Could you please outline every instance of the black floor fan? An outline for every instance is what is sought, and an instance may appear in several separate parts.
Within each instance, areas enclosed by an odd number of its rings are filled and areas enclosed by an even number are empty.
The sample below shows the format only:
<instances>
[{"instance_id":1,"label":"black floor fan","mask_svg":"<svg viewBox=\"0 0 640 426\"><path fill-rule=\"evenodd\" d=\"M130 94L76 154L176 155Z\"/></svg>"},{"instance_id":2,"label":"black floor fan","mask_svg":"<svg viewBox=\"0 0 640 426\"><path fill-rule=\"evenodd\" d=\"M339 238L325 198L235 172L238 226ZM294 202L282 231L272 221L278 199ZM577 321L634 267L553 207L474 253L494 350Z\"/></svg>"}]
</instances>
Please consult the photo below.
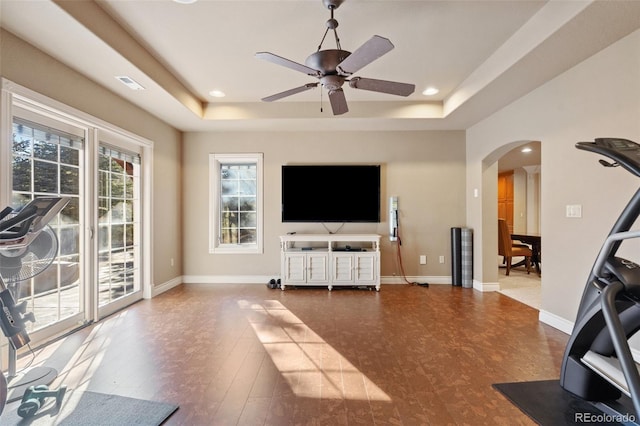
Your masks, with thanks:
<instances>
[{"instance_id":1,"label":"black floor fan","mask_svg":"<svg viewBox=\"0 0 640 426\"><path fill-rule=\"evenodd\" d=\"M38 275L50 267L58 252L58 237L48 224L69 202L69 198L59 197L38 197L18 211L8 207L0 212L0 328L9 341L9 354L8 377L0 373L0 414L6 403L22 398L32 394L35 388L41 394L50 393L46 388L57 376L57 370L47 367L33 367L23 374L17 375L16 370L17 351L31 341L25 326L27 321L36 322L33 313L26 313L27 305L26 301L17 304L20 283ZM25 413L29 415L34 414L38 407L31 405Z\"/></svg>"}]
</instances>

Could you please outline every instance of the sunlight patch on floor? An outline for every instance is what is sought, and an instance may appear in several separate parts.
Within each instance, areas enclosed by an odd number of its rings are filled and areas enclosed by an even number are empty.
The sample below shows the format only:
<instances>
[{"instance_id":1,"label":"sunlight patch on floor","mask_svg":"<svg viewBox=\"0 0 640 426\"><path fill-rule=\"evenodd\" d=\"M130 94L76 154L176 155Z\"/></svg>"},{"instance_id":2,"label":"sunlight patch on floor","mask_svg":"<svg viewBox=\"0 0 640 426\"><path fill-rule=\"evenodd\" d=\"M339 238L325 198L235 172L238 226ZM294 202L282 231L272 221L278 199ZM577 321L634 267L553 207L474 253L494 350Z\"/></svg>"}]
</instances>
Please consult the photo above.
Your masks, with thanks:
<instances>
[{"instance_id":1,"label":"sunlight patch on floor","mask_svg":"<svg viewBox=\"0 0 640 426\"><path fill-rule=\"evenodd\" d=\"M255 333L279 371L297 396L310 398L363 400L374 401L391 401L390 397L370 380L343 356L283 305L279 301L267 300L260 304L242 300L238 302L241 309L246 310L249 321Z\"/></svg>"}]
</instances>

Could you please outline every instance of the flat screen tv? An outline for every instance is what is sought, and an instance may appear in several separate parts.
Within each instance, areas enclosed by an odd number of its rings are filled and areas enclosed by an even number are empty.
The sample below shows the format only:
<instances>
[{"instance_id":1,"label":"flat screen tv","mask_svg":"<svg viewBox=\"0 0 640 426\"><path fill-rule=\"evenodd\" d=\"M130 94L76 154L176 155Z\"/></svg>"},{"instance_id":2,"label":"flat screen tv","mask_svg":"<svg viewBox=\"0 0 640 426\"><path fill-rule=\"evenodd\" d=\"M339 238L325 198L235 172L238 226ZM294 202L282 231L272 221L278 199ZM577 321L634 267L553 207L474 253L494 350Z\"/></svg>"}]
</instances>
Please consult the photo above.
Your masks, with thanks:
<instances>
[{"instance_id":1,"label":"flat screen tv","mask_svg":"<svg viewBox=\"0 0 640 426\"><path fill-rule=\"evenodd\" d=\"M380 222L380 165L282 165L282 222Z\"/></svg>"}]
</instances>

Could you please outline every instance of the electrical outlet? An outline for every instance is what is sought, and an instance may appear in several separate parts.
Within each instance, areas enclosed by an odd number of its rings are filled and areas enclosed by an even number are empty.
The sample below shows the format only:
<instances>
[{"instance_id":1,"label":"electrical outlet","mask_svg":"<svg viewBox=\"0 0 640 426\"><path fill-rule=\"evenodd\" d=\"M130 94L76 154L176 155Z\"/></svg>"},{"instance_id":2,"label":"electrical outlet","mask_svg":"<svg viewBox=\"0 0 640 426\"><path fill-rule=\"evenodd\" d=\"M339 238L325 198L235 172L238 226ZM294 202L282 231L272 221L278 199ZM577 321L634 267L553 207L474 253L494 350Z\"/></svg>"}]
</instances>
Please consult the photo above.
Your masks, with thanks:
<instances>
[{"instance_id":1,"label":"electrical outlet","mask_svg":"<svg viewBox=\"0 0 640 426\"><path fill-rule=\"evenodd\" d=\"M170 260L170 264L173 268L174 264L174 258L171 258Z\"/></svg>"},{"instance_id":2,"label":"electrical outlet","mask_svg":"<svg viewBox=\"0 0 640 426\"><path fill-rule=\"evenodd\" d=\"M419 263L422 265L426 265L427 261L426 255L420 255L419 259Z\"/></svg>"},{"instance_id":3,"label":"electrical outlet","mask_svg":"<svg viewBox=\"0 0 640 426\"><path fill-rule=\"evenodd\" d=\"M439 263L441 264L445 263L445 256L441 255L440 257L439 255Z\"/></svg>"}]
</instances>

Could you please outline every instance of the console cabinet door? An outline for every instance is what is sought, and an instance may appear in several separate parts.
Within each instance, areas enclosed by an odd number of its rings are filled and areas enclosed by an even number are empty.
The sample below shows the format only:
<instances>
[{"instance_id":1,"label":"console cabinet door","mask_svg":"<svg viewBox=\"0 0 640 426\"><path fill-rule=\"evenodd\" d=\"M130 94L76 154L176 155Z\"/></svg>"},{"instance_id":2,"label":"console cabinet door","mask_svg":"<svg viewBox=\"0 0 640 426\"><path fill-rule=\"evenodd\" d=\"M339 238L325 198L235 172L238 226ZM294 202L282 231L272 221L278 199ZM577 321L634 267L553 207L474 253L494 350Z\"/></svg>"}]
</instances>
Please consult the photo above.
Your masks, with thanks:
<instances>
[{"instance_id":1,"label":"console cabinet door","mask_svg":"<svg viewBox=\"0 0 640 426\"><path fill-rule=\"evenodd\" d=\"M284 257L284 269L283 267L284 282L289 283L306 283L306 260L307 256L303 253L287 253Z\"/></svg>"},{"instance_id":2,"label":"console cabinet door","mask_svg":"<svg viewBox=\"0 0 640 426\"><path fill-rule=\"evenodd\" d=\"M328 253L307 253L307 278L306 282L311 284L320 283L326 283L329 281L328 266Z\"/></svg>"},{"instance_id":3,"label":"console cabinet door","mask_svg":"<svg viewBox=\"0 0 640 426\"><path fill-rule=\"evenodd\" d=\"M355 275L355 282L358 284L368 283L373 284L377 282L377 257L376 253L357 253L353 255L355 265L354 269Z\"/></svg>"},{"instance_id":4,"label":"console cabinet door","mask_svg":"<svg viewBox=\"0 0 640 426\"><path fill-rule=\"evenodd\" d=\"M352 253L333 252L333 281L335 284L344 283L354 283L354 257Z\"/></svg>"}]
</instances>

